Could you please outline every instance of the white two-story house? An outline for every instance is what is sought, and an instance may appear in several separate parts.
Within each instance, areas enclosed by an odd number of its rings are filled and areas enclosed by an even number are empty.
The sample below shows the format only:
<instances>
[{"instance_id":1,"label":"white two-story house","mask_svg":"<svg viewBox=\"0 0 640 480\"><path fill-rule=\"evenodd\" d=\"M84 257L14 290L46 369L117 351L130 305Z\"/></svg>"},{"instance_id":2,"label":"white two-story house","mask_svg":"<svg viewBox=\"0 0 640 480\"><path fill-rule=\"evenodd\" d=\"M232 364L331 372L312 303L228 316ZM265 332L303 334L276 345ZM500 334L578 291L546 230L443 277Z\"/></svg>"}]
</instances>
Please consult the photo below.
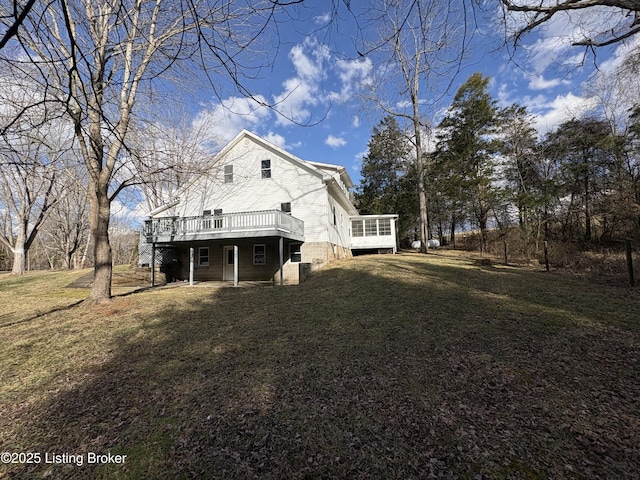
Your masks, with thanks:
<instances>
[{"instance_id":1,"label":"white two-story house","mask_svg":"<svg viewBox=\"0 0 640 480\"><path fill-rule=\"evenodd\" d=\"M364 227L364 217L360 217L350 198L349 189L354 186L344 167L330 164L303 160L250 132L243 130L218 154L210 172L199 177L182 190L175 200L151 212L143 233L143 241L152 247L151 263L156 265L157 252L161 252L165 270L178 279L195 281L228 281L271 280L277 283L299 283L314 267L331 260L352 255L352 219ZM368 218L369 236L373 236L372 221L388 246L395 250L395 215L387 215ZM358 244L362 244L363 231L357 228Z\"/></svg>"}]
</instances>

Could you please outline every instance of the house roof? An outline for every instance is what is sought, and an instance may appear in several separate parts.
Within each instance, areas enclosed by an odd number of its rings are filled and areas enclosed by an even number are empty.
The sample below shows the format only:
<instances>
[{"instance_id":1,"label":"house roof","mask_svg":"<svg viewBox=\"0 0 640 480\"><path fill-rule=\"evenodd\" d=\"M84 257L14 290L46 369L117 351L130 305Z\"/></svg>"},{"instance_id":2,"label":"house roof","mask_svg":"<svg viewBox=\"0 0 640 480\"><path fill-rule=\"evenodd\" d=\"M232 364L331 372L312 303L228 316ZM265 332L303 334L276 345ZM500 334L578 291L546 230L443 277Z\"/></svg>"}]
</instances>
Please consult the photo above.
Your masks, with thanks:
<instances>
[{"instance_id":1,"label":"house roof","mask_svg":"<svg viewBox=\"0 0 640 480\"><path fill-rule=\"evenodd\" d=\"M344 166L313 161L304 160L250 131L244 129L235 137L216 155L216 159L222 158L244 139L248 138L264 148L271 151L301 168L319 177L325 182L338 198L342 197L340 202L347 210L351 214L357 214L357 211L351 202L349 196L348 189L353 187L354 185ZM337 173L344 187L340 185L336 178Z\"/></svg>"},{"instance_id":2,"label":"house roof","mask_svg":"<svg viewBox=\"0 0 640 480\"><path fill-rule=\"evenodd\" d=\"M244 129L234 137L216 156L216 160L224 157L244 139L248 138L265 148L274 152L275 153L317 175L323 176L322 172L318 172L316 168L309 168L308 163L296 156L250 131Z\"/></svg>"},{"instance_id":3,"label":"house roof","mask_svg":"<svg viewBox=\"0 0 640 480\"><path fill-rule=\"evenodd\" d=\"M266 149L271 151L299 167L321 179L330 186L334 187L333 189L335 193L341 192L345 199L345 204L349 204L354 211L352 214L357 212L351 203L348 197L348 192L339 187L334 174L338 174L341 181L347 189L352 188L354 185L345 168L339 165L304 160L250 131L243 129L214 156L213 164L217 164L224 157L243 140L247 138ZM180 189L176 198L170 202L155 209L148 214L151 216L156 215L175 205L180 201L180 197L184 191L188 190L198 180L195 178Z\"/></svg>"},{"instance_id":4,"label":"house roof","mask_svg":"<svg viewBox=\"0 0 640 480\"><path fill-rule=\"evenodd\" d=\"M278 154L301 167L313 173L322 177L327 180L328 171L334 171L339 174L342 181L347 188L352 188L354 185L344 166L313 161L304 160L250 131L244 129L229 142L216 156L217 159L223 157L241 141L248 137L261 146Z\"/></svg>"}]
</instances>

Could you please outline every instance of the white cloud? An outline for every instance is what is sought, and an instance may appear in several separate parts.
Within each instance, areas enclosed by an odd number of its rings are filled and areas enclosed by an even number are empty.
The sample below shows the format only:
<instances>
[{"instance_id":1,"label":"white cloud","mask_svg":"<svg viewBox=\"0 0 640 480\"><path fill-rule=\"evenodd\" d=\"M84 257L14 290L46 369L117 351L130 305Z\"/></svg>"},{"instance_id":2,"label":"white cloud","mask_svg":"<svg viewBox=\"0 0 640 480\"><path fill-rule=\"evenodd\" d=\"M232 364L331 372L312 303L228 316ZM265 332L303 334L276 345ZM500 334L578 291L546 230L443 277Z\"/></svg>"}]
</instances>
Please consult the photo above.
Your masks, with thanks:
<instances>
[{"instance_id":1,"label":"white cloud","mask_svg":"<svg viewBox=\"0 0 640 480\"><path fill-rule=\"evenodd\" d=\"M355 115L353 118L352 123L352 127L357 128L360 126L360 119L358 115Z\"/></svg>"},{"instance_id":2,"label":"white cloud","mask_svg":"<svg viewBox=\"0 0 640 480\"><path fill-rule=\"evenodd\" d=\"M331 21L332 17L330 12L326 12L326 13L314 17L314 23L318 25L326 25Z\"/></svg>"},{"instance_id":3,"label":"white cloud","mask_svg":"<svg viewBox=\"0 0 640 480\"><path fill-rule=\"evenodd\" d=\"M529 83L528 88L534 90L544 90L548 89L553 88L559 85L569 83L557 78L549 80L546 80L543 75L538 75L531 79Z\"/></svg>"},{"instance_id":4,"label":"white cloud","mask_svg":"<svg viewBox=\"0 0 640 480\"><path fill-rule=\"evenodd\" d=\"M288 55L294 67L296 75L283 81L283 92L273 97L279 114L276 121L278 125L289 125L293 123L303 123L315 121L310 107L324 106L328 110L331 103L343 103L352 99L358 90L372 81L373 64L369 58L362 58L350 60L340 59L335 59L326 45L320 43L312 37L307 37L304 42L293 47ZM328 85L332 88L323 90ZM320 114L327 115L327 111Z\"/></svg>"},{"instance_id":5,"label":"white cloud","mask_svg":"<svg viewBox=\"0 0 640 480\"><path fill-rule=\"evenodd\" d=\"M571 92L566 95L559 95L549 102L541 105L530 105L531 110L536 116L535 125L539 134L543 135L548 132L556 129L560 124L573 118L578 118L591 111L595 108L595 99L576 96Z\"/></svg>"},{"instance_id":6,"label":"white cloud","mask_svg":"<svg viewBox=\"0 0 640 480\"><path fill-rule=\"evenodd\" d=\"M333 135L329 135L325 140L325 144L333 148L336 148L341 147L346 145L348 143L341 137L337 137Z\"/></svg>"},{"instance_id":7,"label":"white cloud","mask_svg":"<svg viewBox=\"0 0 640 480\"><path fill-rule=\"evenodd\" d=\"M276 121L277 125L289 125L293 123L304 123L310 121L312 115L308 107L317 105L322 99L320 88L322 81L326 78L325 63L330 58L330 54L326 46L319 44L313 37L308 37L304 42L293 47L289 53L289 57L296 71L296 76L283 81L283 92L274 97L275 107L279 114Z\"/></svg>"},{"instance_id":8,"label":"white cloud","mask_svg":"<svg viewBox=\"0 0 640 480\"><path fill-rule=\"evenodd\" d=\"M335 59L326 45L311 37L307 37L303 42L292 47L288 57L296 73L282 82L282 91L273 95L271 103L273 108L266 107L267 102L264 97L258 96L254 99L237 97L230 97L217 104L205 109L198 114L196 122L208 122L217 137L229 140L243 128L256 130L267 121L272 121L271 112L275 112L275 126L290 126L294 124L307 124L316 122L327 116L332 103L343 103L351 99L361 87L371 81L372 64L369 59L357 59L353 60ZM274 144L284 145L284 138L275 138Z\"/></svg>"},{"instance_id":9,"label":"white cloud","mask_svg":"<svg viewBox=\"0 0 640 480\"><path fill-rule=\"evenodd\" d=\"M342 103L351 99L355 93L361 86L370 84L372 81L373 64L369 58L349 60L338 59L335 64L342 85L341 86L340 92L332 92L329 98L333 101Z\"/></svg>"},{"instance_id":10,"label":"white cloud","mask_svg":"<svg viewBox=\"0 0 640 480\"><path fill-rule=\"evenodd\" d=\"M285 150L291 150L301 146L302 142L299 141L294 143L288 143L285 139L285 137L279 134L269 131L266 135L262 135L263 138L277 146Z\"/></svg>"},{"instance_id":11,"label":"white cloud","mask_svg":"<svg viewBox=\"0 0 640 480\"><path fill-rule=\"evenodd\" d=\"M360 174L362 167L363 158L369 154L369 153L368 149L359 152L354 155L354 157L351 169L353 173Z\"/></svg>"},{"instance_id":12,"label":"white cloud","mask_svg":"<svg viewBox=\"0 0 640 480\"><path fill-rule=\"evenodd\" d=\"M196 116L193 122L195 127L206 127L212 141L218 141L221 139L225 141L229 141L243 129L255 129L266 122L271 115L270 109L263 104L267 102L263 97L257 95L255 100L250 98L240 97L230 97L224 100L219 104L213 104L199 112Z\"/></svg>"}]
</instances>

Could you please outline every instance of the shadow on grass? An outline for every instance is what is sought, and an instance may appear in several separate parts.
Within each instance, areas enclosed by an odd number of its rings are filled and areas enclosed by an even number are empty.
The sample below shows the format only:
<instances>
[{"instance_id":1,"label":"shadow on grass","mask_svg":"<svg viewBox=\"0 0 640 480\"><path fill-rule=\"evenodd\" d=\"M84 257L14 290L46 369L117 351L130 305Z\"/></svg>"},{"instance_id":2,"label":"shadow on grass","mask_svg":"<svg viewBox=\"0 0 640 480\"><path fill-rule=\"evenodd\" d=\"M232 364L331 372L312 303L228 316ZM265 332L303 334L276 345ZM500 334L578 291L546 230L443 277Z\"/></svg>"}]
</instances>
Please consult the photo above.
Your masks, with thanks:
<instances>
[{"instance_id":1,"label":"shadow on grass","mask_svg":"<svg viewBox=\"0 0 640 480\"><path fill-rule=\"evenodd\" d=\"M309 282L298 287L205 291L177 289L175 295L193 295L187 305L164 300L133 327L118 328L128 317L113 319L113 352L103 363L82 368L67 388L17 412L11 446L3 438L3 449L84 455L85 465L9 465L8 478L233 478L427 478L431 475L458 478L634 477L640 473L637 463L640 442L638 334L594 321L592 325L576 322L570 307L557 302L552 309L529 293L541 280L527 272L471 270L463 263L435 264L432 259L380 257L343 263L316 274ZM86 465L87 452L127 455L124 464ZM154 301L150 292L139 294L138 301Z\"/></svg>"}]
</instances>

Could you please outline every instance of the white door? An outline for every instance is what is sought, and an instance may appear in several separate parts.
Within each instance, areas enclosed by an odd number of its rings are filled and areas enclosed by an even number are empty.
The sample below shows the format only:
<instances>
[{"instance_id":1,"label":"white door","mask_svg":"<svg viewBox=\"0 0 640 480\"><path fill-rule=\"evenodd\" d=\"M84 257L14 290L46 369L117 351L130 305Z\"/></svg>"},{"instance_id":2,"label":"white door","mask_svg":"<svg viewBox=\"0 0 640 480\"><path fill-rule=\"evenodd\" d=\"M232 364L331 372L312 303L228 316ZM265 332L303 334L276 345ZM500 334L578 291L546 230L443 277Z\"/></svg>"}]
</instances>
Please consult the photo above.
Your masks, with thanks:
<instances>
[{"instance_id":1,"label":"white door","mask_svg":"<svg viewBox=\"0 0 640 480\"><path fill-rule=\"evenodd\" d=\"M234 246L224 246L223 259L223 281L234 281Z\"/></svg>"}]
</instances>

